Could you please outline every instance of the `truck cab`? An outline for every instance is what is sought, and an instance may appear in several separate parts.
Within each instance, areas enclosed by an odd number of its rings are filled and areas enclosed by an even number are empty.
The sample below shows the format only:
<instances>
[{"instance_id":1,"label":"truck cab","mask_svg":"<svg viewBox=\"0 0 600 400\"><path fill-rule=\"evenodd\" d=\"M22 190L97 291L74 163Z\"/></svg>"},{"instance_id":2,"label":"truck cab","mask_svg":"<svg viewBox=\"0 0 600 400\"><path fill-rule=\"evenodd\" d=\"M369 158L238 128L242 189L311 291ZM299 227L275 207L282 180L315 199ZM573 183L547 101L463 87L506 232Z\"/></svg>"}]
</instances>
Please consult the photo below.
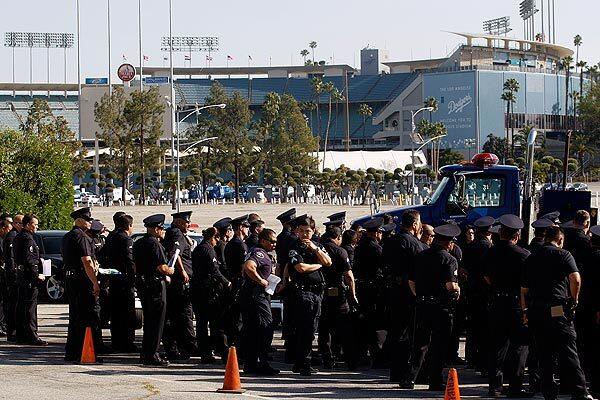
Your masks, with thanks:
<instances>
[{"instance_id":1,"label":"truck cab","mask_svg":"<svg viewBox=\"0 0 600 400\"><path fill-rule=\"evenodd\" d=\"M475 155L470 163L442 167L440 171L442 179L435 192L422 205L406 206L387 212L399 220L404 210L415 209L420 212L422 222L436 226L452 220L461 226L472 223L477 219L483 216L489 216L497 218L504 214L511 214L520 215L521 202L520 195L519 170L516 166L497 165L498 159L495 155L488 153ZM360 224L371 217L365 217L357 220Z\"/></svg>"}]
</instances>

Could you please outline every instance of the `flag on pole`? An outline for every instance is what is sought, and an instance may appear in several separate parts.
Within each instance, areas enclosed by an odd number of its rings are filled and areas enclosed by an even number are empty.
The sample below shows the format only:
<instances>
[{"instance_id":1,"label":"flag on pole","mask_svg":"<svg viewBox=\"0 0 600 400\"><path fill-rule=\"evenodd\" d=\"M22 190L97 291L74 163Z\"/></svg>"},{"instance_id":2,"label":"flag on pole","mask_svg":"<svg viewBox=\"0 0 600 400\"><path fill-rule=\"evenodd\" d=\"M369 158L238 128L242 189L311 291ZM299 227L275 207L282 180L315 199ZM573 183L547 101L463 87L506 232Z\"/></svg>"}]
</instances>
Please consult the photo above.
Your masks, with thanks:
<instances>
[{"instance_id":1,"label":"flag on pole","mask_svg":"<svg viewBox=\"0 0 600 400\"><path fill-rule=\"evenodd\" d=\"M185 61L190 61L191 59L192 58L188 55L185 55Z\"/></svg>"},{"instance_id":2,"label":"flag on pole","mask_svg":"<svg viewBox=\"0 0 600 400\"><path fill-rule=\"evenodd\" d=\"M150 58L146 55L143 55L143 59L144 61L148 61L149 59Z\"/></svg>"},{"instance_id":3,"label":"flag on pole","mask_svg":"<svg viewBox=\"0 0 600 400\"><path fill-rule=\"evenodd\" d=\"M229 55L227 55L227 60L233 60L233 57Z\"/></svg>"}]
</instances>

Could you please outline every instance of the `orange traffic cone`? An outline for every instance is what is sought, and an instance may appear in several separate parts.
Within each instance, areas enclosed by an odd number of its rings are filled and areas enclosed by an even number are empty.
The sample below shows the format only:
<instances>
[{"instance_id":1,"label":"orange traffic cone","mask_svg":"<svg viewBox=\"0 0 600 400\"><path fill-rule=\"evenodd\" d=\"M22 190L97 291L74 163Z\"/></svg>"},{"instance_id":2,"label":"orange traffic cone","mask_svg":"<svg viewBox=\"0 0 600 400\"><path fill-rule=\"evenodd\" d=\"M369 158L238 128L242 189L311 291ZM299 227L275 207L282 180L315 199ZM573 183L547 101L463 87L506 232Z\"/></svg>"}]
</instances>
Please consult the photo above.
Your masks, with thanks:
<instances>
[{"instance_id":1,"label":"orange traffic cone","mask_svg":"<svg viewBox=\"0 0 600 400\"><path fill-rule=\"evenodd\" d=\"M239 369L236 348L232 346L229 349L227 362L225 372L224 380L222 388L217 390L217 392L228 393L233 393L240 394L245 392L245 390L241 388Z\"/></svg>"},{"instance_id":2,"label":"orange traffic cone","mask_svg":"<svg viewBox=\"0 0 600 400\"><path fill-rule=\"evenodd\" d=\"M460 392L459 388L458 377L456 369L450 368L449 370L447 384L444 396L444 400L460 400Z\"/></svg>"},{"instance_id":3,"label":"orange traffic cone","mask_svg":"<svg viewBox=\"0 0 600 400\"><path fill-rule=\"evenodd\" d=\"M93 340L92 334L91 327L86 327L85 335L82 350L80 363L85 364L91 364L96 363L96 359Z\"/></svg>"}]
</instances>

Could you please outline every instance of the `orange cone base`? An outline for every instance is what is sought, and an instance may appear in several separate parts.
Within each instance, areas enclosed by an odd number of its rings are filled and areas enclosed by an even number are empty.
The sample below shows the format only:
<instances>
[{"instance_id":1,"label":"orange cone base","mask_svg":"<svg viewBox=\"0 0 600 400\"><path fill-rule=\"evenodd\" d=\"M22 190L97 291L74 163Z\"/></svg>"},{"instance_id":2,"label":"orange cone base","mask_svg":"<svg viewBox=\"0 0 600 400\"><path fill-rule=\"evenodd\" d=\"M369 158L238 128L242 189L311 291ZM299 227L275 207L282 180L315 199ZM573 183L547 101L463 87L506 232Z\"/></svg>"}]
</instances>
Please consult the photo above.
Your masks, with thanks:
<instances>
[{"instance_id":1,"label":"orange cone base","mask_svg":"<svg viewBox=\"0 0 600 400\"><path fill-rule=\"evenodd\" d=\"M96 359L94 346L92 334L91 327L86 327L83 345L80 362L82 364L96 364Z\"/></svg>"},{"instance_id":2,"label":"orange cone base","mask_svg":"<svg viewBox=\"0 0 600 400\"><path fill-rule=\"evenodd\" d=\"M244 389L233 390L223 389L218 389L217 392L222 393L240 394L241 394L247 391Z\"/></svg>"}]
</instances>

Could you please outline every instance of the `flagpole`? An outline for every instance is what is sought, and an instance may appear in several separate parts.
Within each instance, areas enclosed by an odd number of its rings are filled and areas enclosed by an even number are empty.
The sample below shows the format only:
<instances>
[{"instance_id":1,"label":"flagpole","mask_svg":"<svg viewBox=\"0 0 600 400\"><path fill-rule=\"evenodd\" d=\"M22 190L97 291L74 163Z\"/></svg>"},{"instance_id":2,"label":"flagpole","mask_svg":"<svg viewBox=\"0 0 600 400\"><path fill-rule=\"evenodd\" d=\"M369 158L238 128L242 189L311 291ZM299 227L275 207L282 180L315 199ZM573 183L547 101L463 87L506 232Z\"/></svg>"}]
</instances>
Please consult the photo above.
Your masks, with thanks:
<instances>
[{"instance_id":1,"label":"flagpole","mask_svg":"<svg viewBox=\"0 0 600 400\"><path fill-rule=\"evenodd\" d=\"M173 57L172 30L172 0L169 0L169 52L170 74L170 85L171 117L171 163L172 161L171 172L175 173L174 152L174 137L175 127L176 109L175 99L174 82Z\"/></svg>"},{"instance_id":2,"label":"flagpole","mask_svg":"<svg viewBox=\"0 0 600 400\"><path fill-rule=\"evenodd\" d=\"M111 18L110 5L111 1L107 0L107 18L108 40L108 88L109 96L113 95L112 94L112 82L111 73L112 69L111 62Z\"/></svg>"}]
</instances>

